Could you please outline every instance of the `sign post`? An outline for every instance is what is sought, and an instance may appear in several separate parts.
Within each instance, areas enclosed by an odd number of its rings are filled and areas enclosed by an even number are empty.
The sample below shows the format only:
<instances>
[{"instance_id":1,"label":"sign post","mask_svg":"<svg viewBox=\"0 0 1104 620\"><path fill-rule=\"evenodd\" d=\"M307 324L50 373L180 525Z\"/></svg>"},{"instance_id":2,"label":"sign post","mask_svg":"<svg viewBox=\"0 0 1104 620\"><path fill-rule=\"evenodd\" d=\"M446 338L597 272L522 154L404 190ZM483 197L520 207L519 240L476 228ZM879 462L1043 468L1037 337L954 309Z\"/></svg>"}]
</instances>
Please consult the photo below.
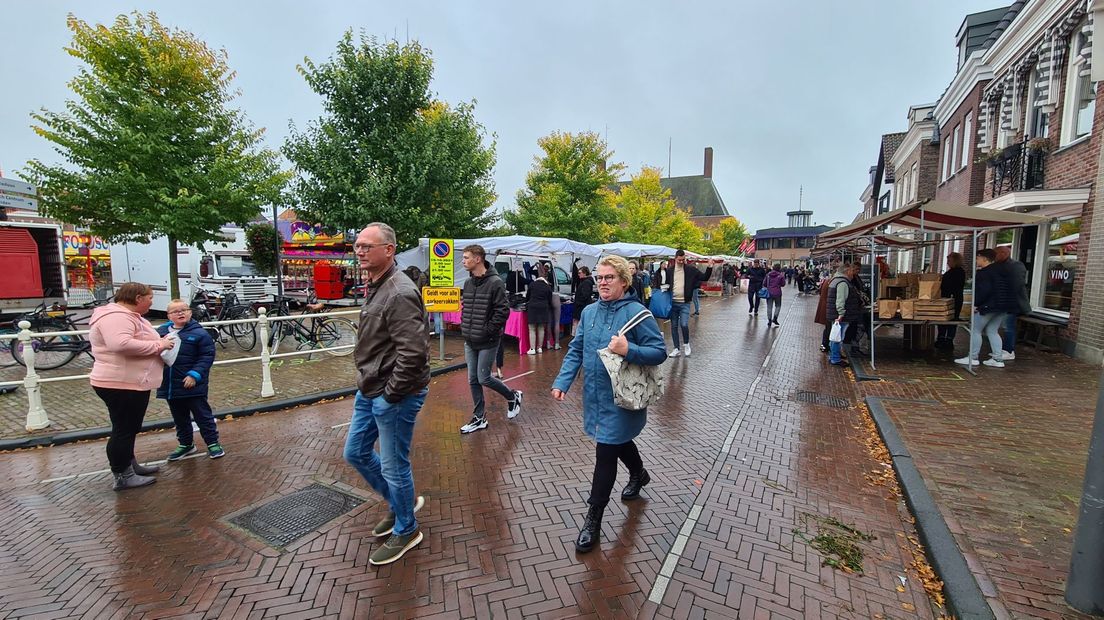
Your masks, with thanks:
<instances>
[{"instance_id":1,"label":"sign post","mask_svg":"<svg viewBox=\"0 0 1104 620\"><path fill-rule=\"evenodd\" d=\"M447 312L456 312L460 310L460 289L454 287L454 241L450 239L429 239L429 287L423 288L423 300L427 311L442 313ZM439 358L442 362L445 358L444 347L444 323L442 319L442 328L439 334Z\"/></svg>"}]
</instances>

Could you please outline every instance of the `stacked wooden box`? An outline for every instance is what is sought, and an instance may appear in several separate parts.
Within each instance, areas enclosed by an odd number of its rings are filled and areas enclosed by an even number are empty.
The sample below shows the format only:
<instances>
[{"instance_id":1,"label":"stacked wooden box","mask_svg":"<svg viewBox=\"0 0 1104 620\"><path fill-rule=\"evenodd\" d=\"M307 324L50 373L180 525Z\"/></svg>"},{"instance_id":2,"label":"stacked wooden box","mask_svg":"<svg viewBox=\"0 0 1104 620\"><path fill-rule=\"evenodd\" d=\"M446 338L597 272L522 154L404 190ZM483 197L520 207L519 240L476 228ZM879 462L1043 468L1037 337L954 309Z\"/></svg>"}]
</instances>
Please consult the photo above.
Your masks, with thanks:
<instances>
[{"instance_id":1,"label":"stacked wooden box","mask_svg":"<svg viewBox=\"0 0 1104 620\"><path fill-rule=\"evenodd\" d=\"M948 321L954 319L954 301L950 298L940 298L927 300L919 299L914 301L914 320L925 320Z\"/></svg>"}]
</instances>

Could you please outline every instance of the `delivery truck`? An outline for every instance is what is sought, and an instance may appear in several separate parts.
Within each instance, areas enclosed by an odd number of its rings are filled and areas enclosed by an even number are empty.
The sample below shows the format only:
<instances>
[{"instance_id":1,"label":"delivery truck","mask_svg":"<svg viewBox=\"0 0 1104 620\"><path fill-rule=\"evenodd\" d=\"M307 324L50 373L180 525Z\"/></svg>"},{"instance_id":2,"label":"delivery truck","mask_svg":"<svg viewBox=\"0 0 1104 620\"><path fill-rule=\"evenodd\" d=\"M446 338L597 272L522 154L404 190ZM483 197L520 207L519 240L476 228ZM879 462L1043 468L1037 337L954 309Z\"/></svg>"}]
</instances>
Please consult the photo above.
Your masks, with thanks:
<instances>
[{"instance_id":1,"label":"delivery truck","mask_svg":"<svg viewBox=\"0 0 1104 620\"><path fill-rule=\"evenodd\" d=\"M30 312L44 303L48 306L65 303L67 278L64 259L62 230L60 225L44 223L31 223L0 221L0 306L0 318L8 319L14 316Z\"/></svg>"}]
</instances>

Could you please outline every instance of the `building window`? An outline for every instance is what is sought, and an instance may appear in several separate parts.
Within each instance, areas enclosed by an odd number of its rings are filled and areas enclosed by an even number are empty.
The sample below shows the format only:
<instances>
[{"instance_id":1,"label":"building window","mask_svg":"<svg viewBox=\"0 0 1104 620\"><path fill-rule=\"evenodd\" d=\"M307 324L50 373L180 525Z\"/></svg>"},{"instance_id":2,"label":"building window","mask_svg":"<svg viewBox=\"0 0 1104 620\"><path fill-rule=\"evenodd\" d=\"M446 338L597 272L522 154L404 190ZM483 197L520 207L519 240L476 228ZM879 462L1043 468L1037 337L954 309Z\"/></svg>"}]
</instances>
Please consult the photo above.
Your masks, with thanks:
<instances>
[{"instance_id":1,"label":"building window","mask_svg":"<svg viewBox=\"0 0 1104 620\"><path fill-rule=\"evenodd\" d=\"M891 192L887 191L880 198L878 202L878 211L878 215L889 212L891 207Z\"/></svg>"},{"instance_id":2,"label":"building window","mask_svg":"<svg viewBox=\"0 0 1104 620\"><path fill-rule=\"evenodd\" d=\"M756 239L755 242L756 246L756 250L764 251L770 249L770 239Z\"/></svg>"},{"instance_id":3,"label":"building window","mask_svg":"<svg viewBox=\"0 0 1104 620\"><path fill-rule=\"evenodd\" d=\"M1095 106L1095 93L1096 85L1090 79L1087 56L1082 56L1090 51L1091 43L1091 33L1083 32L1087 22L1083 21L1075 28L1071 38L1068 53L1068 64L1064 102L1064 112L1062 120L1062 144L1067 144L1091 133Z\"/></svg>"},{"instance_id":4,"label":"building window","mask_svg":"<svg viewBox=\"0 0 1104 620\"><path fill-rule=\"evenodd\" d=\"M970 160L970 155L972 148L973 117L971 112L965 117L961 156L959 170L964 169Z\"/></svg>"},{"instance_id":5,"label":"building window","mask_svg":"<svg viewBox=\"0 0 1104 620\"><path fill-rule=\"evenodd\" d=\"M941 181L945 181L950 175L951 166L950 162L952 153L952 146L950 140L944 140L944 148L942 168Z\"/></svg>"},{"instance_id":6,"label":"building window","mask_svg":"<svg viewBox=\"0 0 1104 620\"><path fill-rule=\"evenodd\" d=\"M1042 307L1047 309L1060 312L1069 312L1071 307L1077 264L1081 217L1052 220L1049 229Z\"/></svg>"},{"instance_id":7,"label":"building window","mask_svg":"<svg viewBox=\"0 0 1104 620\"><path fill-rule=\"evenodd\" d=\"M913 163L911 170L912 184L911 182L909 200L912 201L916 201L918 194L918 163Z\"/></svg>"},{"instance_id":8,"label":"building window","mask_svg":"<svg viewBox=\"0 0 1104 620\"><path fill-rule=\"evenodd\" d=\"M951 166L952 174L956 172L960 166L956 165L955 159L958 155L960 151L962 124L955 127L953 134L953 145L951 153Z\"/></svg>"},{"instance_id":9,"label":"building window","mask_svg":"<svg viewBox=\"0 0 1104 620\"><path fill-rule=\"evenodd\" d=\"M792 246L792 238L778 238L773 240L772 249L790 249Z\"/></svg>"},{"instance_id":10,"label":"building window","mask_svg":"<svg viewBox=\"0 0 1104 620\"><path fill-rule=\"evenodd\" d=\"M1038 105L1036 86L1038 79L1038 67L1031 70L1028 82L1028 90L1025 128L1028 138L1044 138L1048 137L1049 131L1049 114L1045 112L1042 106Z\"/></svg>"}]
</instances>

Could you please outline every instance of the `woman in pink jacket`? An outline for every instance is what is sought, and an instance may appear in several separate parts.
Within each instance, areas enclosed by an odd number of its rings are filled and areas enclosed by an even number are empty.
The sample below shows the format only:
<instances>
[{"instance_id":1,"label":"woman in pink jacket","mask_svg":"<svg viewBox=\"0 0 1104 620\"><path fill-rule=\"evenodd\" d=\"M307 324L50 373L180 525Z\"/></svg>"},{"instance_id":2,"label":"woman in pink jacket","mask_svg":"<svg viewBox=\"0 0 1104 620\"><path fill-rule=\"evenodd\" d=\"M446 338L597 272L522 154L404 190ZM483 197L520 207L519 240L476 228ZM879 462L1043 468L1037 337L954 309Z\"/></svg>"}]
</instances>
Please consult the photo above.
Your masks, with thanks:
<instances>
[{"instance_id":1,"label":"woman in pink jacket","mask_svg":"<svg viewBox=\"0 0 1104 620\"><path fill-rule=\"evenodd\" d=\"M161 337L143 315L151 308L153 297L152 288L145 284L130 282L122 285L115 294L115 302L96 309L91 316L89 337L95 359L89 382L108 408L112 431L106 449L114 480L115 491L152 484L156 480L148 475L158 472L158 467L144 467L137 463L134 454L135 437L140 432L152 390L161 384L163 364L160 353L175 346L173 340Z\"/></svg>"}]
</instances>

